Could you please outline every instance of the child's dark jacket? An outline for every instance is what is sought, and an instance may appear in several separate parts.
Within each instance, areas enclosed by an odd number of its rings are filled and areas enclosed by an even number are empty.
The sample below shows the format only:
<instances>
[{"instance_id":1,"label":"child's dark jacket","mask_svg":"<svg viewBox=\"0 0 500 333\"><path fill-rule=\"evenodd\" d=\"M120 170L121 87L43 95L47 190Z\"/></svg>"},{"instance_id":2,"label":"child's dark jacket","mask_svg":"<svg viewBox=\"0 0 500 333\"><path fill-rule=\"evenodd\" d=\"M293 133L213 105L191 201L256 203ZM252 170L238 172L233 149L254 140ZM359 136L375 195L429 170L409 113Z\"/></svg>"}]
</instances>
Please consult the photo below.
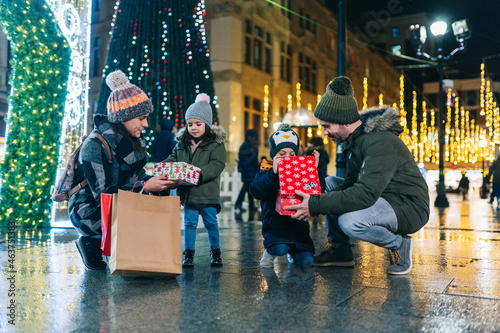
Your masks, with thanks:
<instances>
[{"instance_id":1,"label":"child's dark jacket","mask_svg":"<svg viewBox=\"0 0 500 333\"><path fill-rule=\"evenodd\" d=\"M250 192L254 198L261 200L262 234L264 238L264 247L267 248L277 244L288 244L291 248L293 252L302 252L306 251L313 252L315 251L313 242L310 236L309 227L309 222L293 219L289 216L280 215L276 210L277 192L279 188L279 175L273 172L272 166L270 170L261 170L252 182L250 186ZM318 172L322 193L325 188L324 174L318 169Z\"/></svg>"}]
</instances>

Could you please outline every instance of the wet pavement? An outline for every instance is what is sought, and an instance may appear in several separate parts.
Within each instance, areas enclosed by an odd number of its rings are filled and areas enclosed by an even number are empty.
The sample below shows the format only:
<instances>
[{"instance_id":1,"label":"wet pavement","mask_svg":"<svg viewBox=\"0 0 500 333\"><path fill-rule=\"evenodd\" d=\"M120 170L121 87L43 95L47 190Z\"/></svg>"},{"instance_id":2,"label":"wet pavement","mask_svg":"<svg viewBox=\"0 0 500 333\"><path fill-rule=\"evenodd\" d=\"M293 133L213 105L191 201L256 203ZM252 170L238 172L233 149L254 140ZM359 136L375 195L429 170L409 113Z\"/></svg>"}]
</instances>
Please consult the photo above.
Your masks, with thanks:
<instances>
[{"instance_id":1,"label":"wet pavement","mask_svg":"<svg viewBox=\"0 0 500 333\"><path fill-rule=\"evenodd\" d=\"M448 194L449 208L443 209L431 208L431 219L424 229L413 235L415 242L413 270L406 276L387 276L388 259L387 251L367 243L353 242L355 268L314 268L303 270L280 259L273 269L260 269L259 262L263 249L259 221L248 221L248 216L243 213L244 221L237 223L230 208L226 208L219 214L223 267L211 268L208 241L205 230L200 222L196 245L195 268L186 270L175 279L110 276L108 272L85 270L74 243L78 235L71 229L63 229L16 231L15 258L9 262L7 229L3 229L0 244L1 279L0 284L0 332L301 332L500 332L500 212L472 192L471 199L464 201L456 194ZM326 227L323 221L312 223L312 235L318 249L325 242ZM10 272L9 264L14 264L15 273ZM14 319L15 326L7 322Z\"/></svg>"}]
</instances>

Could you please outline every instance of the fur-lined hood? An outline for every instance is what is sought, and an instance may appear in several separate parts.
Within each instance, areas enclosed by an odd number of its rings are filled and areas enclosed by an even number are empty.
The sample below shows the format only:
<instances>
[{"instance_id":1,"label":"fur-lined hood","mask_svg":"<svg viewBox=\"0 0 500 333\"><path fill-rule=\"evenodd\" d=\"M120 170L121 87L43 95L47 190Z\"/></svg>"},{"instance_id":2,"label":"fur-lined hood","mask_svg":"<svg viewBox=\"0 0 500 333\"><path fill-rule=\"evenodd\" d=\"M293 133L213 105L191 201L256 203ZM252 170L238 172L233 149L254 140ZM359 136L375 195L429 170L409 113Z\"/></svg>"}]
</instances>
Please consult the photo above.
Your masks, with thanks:
<instances>
[{"instance_id":1,"label":"fur-lined hood","mask_svg":"<svg viewBox=\"0 0 500 333\"><path fill-rule=\"evenodd\" d=\"M215 133L215 142L221 144L222 144L226 143L228 139L226 138L228 137L227 133L222 126L216 125L212 125L210 128L211 131ZM187 127L185 126L177 132L175 137L177 141L180 141L182 136L187 129Z\"/></svg>"},{"instance_id":2,"label":"fur-lined hood","mask_svg":"<svg viewBox=\"0 0 500 333\"><path fill-rule=\"evenodd\" d=\"M363 124L363 131L366 133L376 132L391 131L398 135L403 132L403 129L399 122L400 118L400 114L398 110L389 106L385 105L380 107L373 107L363 110L359 111L361 120Z\"/></svg>"}]
</instances>

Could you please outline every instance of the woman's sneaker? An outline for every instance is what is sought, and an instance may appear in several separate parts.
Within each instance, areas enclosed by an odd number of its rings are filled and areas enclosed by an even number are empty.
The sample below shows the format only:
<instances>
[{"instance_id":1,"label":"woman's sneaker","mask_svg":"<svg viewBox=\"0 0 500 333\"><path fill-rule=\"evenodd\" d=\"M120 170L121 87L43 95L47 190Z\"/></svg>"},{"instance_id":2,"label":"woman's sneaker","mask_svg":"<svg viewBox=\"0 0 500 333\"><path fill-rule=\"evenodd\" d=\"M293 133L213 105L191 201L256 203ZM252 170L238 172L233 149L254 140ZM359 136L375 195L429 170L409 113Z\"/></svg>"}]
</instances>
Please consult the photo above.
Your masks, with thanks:
<instances>
[{"instance_id":1,"label":"woman's sneaker","mask_svg":"<svg viewBox=\"0 0 500 333\"><path fill-rule=\"evenodd\" d=\"M409 273L412 267L412 258L413 246L414 242L412 238L408 236L403 236L403 240L401 246L398 250L388 249L391 257L391 263L387 270L388 274L397 275L403 275Z\"/></svg>"},{"instance_id":2,"label":"woman's sneaker","mask_svg":"<svg viewBox=\"0 0 500 333\"><path fill-rule=\"evenodd\" d=\"M101 243L101 239L94 238L85 236L81 236L80 238L76 240L76 246L82 258L84 264L88 269L93 270L105 270L107 266L106 262L103 261L102 252L100 247Z\"/></svg>"},{"instance_id":3,"label":"woman's sneaker","mask_svg":"<svg viewBox=\"0 0 500 333\"><path fill-rule=\"evenodd\" d=\"M182 265L184 267L193 267L194 265L194 258L195 250L186 249L183 253L184 255L184 259Z\"/></svg>"},{"instance_id":4,"label":"woman's sneaker","mask_svg":"<svg viewBox=\"0 0 500 333\"><path fill-rule=\"evenodd\" d=\"M260 267L267 268L273 268L274 266L274 261L276 257L268 253L267 250L264 250L264 252L260 261Z\"/></svg>"},{"instance_id":5,"label":"woman's sneaker","mask_svg":"<svg viewBox=\"0 0 500 333\"><path fill-rule=\"evenodd\" d=\"M221 257L221 252L220 248L218 249L212 249L211 252L211 266L221 266L223 265Z\"/></svg>"}]
</instances>

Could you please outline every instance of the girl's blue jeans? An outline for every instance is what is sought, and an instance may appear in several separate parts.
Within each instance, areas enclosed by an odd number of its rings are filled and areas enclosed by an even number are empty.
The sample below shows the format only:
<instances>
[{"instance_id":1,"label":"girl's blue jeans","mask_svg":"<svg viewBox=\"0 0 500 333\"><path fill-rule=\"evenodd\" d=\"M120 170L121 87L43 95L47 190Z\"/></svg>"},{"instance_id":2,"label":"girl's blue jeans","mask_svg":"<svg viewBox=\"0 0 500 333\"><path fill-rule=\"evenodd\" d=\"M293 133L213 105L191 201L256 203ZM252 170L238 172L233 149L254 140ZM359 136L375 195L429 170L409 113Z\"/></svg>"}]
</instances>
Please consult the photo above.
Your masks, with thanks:
<instances>
[{"instance_id":1,"label":"girl's blue jeans","mask_svg":"<svg viewBox=\"0 0 500 333\"><path fill-rule=\"evenodd\" d=\"M303 251L305 252L300 252L292 256L294 260L295 264L303 268L310 268L313 264L313 252ZM277 244L265 249L268 253L274 256L283 256L290 252L290 247L286 244Z\"/></svg>"},{"instance_id":2,"label":"girl's blue jeans","mask_svg":"<svg viewBox=\"0 0 500 333\"><path fill-rule=\"evenodd\" d=\"M205 227L207 231L208 237L209 242L211 249L220 249L219 238L219 231L217 217L217 209L214 207L208 207L203 209L198 210L190 209L184 209L184 237L185 249L195 250L196 232L197 227L198 223L199 215L201 215Z\"/></svg>"}]
</instances>

